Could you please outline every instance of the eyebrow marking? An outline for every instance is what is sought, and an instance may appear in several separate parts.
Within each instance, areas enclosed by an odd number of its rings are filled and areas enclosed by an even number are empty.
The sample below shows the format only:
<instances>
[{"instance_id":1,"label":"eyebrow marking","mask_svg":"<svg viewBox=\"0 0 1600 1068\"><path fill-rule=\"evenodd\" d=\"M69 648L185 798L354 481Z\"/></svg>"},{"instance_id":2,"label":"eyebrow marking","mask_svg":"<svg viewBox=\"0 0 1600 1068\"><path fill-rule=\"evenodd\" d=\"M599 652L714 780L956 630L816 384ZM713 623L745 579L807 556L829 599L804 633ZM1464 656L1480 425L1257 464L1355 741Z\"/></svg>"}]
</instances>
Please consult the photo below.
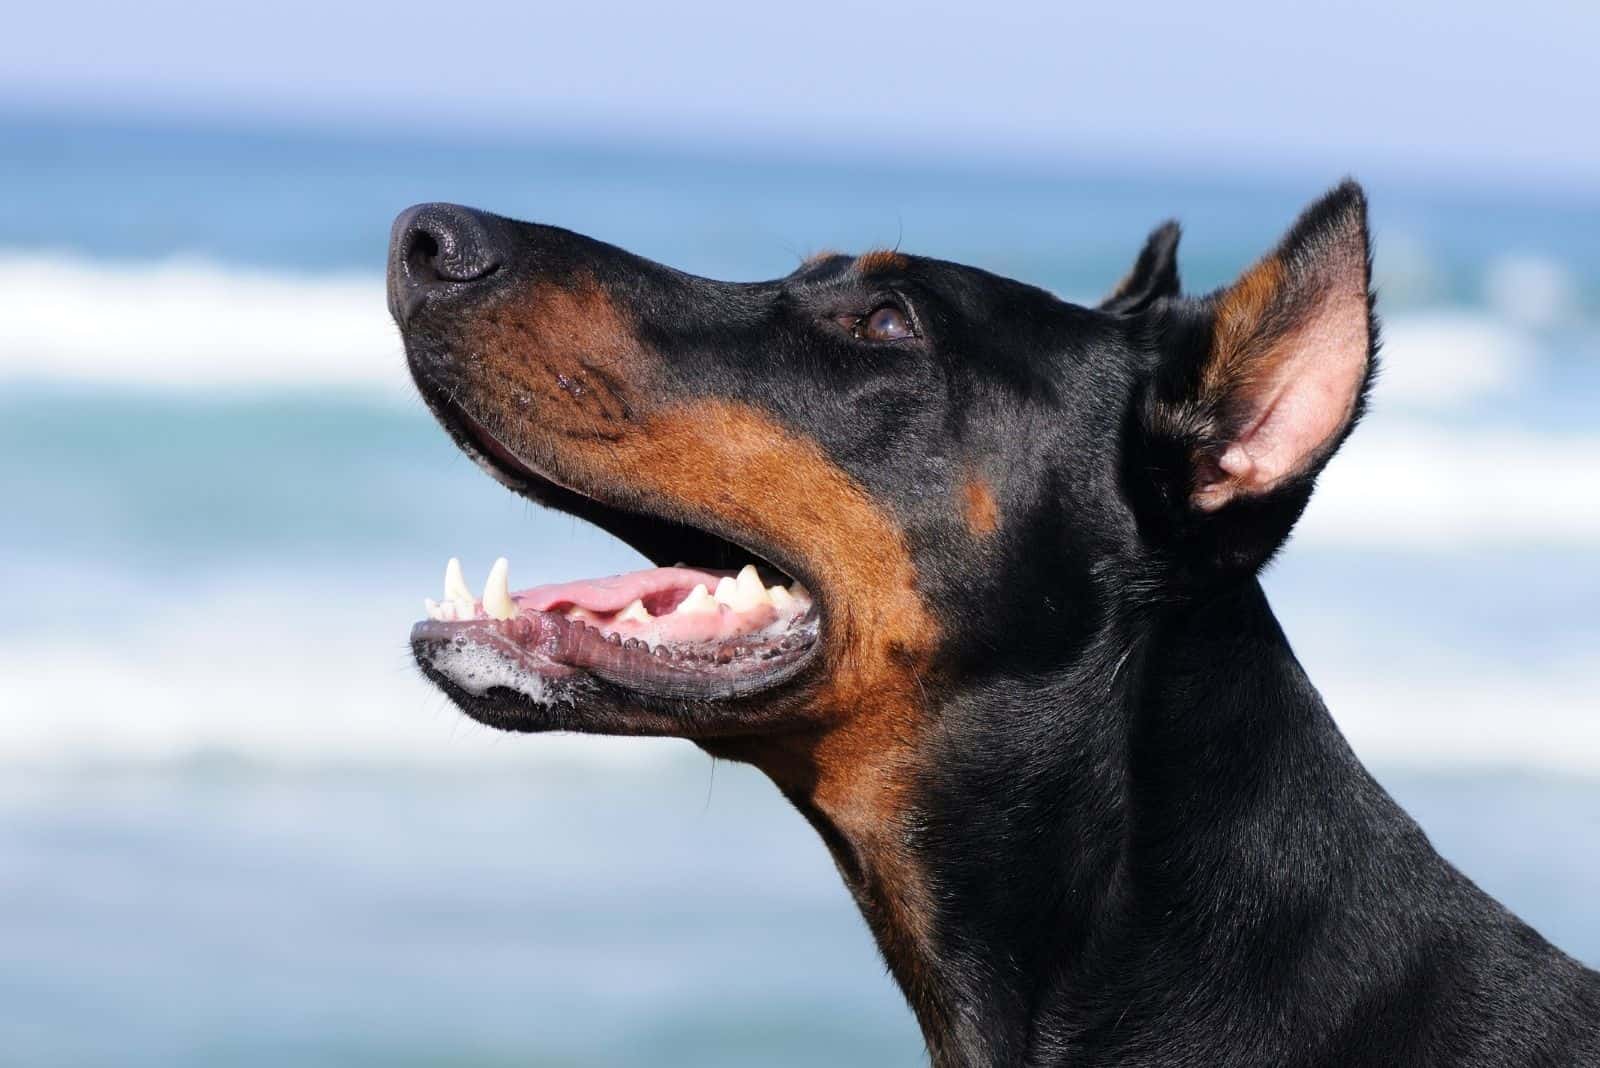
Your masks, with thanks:
<instances>
[{"instance_id":1,"label":"eyebrow marking","mask_svg":"<svg viewBox=\"0 0 1600 1068\"><path fill-rule=\"evenodd\" d=\"M816 251L804 257L800 265L801 269L815 267L845 254L836 250L824 248Z\"/></svg>"},{"instance_id":2,"label":"eyebrow marking","mask_svg":"<svg viewBox=\"0 0 1600 1068\"><path fill-rule=\"evenodd\" d=\"M858 273L865 274L889 270L903 270L908 266L909 262L906 256L893 249L878 249L869 251L857 257L855 267Z\"/></svg>"}]
</instances>

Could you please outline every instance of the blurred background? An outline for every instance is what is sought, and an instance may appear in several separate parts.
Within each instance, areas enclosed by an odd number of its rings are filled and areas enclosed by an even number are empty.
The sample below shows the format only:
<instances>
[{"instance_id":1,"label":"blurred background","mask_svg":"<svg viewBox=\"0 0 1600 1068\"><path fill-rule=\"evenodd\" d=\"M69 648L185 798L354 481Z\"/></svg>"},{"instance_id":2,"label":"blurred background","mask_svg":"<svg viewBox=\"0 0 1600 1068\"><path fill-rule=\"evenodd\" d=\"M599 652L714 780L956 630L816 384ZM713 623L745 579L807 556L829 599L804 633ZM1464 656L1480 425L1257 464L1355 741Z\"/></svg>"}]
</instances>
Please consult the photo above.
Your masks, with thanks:
<instances>
[{"instance_id":1,"label":"blurred background","mask_svg":"<svg viewBox=\"0 0 1600 1068\"><path fill-rule=\"evenodd\" d=\"M1118 5L920 3L472 5L280 3L256 6L66 2L9 9L0 46L0 581L17 608L0 619L0 1055L24 1065L919 1065L920 1041L819 841L762 779L680 743L495 736L457 716L410 668L405 635L453 553L476 582L503 552L519 585L638 565L618 543L511 497L457 454L410 393L380 276L390 218L411 201L445 199L566 226L698 273L743 280L785 274L807 252L884 245L965 261L1092 301L1115 283L1154 223L1181 218L1185 283L1200 292L1228 280L1276 239L1301 206L1348 172L1365 181L1373 205L1386 366L1369 419L1338 458L1268 586L1291 637L1356 748L1453 861L1578 958L1600 965L1600 272L1600 82L1592 76L1595 4L1356 3L1314 14L1266 0Z\"/></svg>"}]
</instances>

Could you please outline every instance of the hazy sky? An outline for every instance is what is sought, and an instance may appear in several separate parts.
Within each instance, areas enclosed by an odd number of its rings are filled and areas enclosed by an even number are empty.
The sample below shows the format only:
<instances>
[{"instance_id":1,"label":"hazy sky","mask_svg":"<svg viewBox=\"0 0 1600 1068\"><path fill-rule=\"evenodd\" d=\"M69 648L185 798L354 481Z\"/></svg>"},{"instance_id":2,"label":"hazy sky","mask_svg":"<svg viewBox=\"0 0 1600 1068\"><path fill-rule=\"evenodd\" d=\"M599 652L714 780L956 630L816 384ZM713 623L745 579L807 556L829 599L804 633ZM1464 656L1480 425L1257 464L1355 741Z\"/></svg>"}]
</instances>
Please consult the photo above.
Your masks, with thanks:
<instances>
[{"instance_id":1,"label":"hazy sky","mask_svg":"<svg viewBox=\"0 0 1600 1068\"><path fill-rule=\"evenodd\" d=\"M570 130L596 135L753 142L837 153L1130 159L1246 171L1259 165L1556 181L1581 188L1600 182L1599 3L1390 0L1311 6L1272 0L1218 0L1201 3L841 3L647 3L606 0L551 5L493 0L467 5L280 0L255 6L119 0L12 5L0 40L0 100L19 106L267 115L341 122Z\"/></svg>"}]
</instances>

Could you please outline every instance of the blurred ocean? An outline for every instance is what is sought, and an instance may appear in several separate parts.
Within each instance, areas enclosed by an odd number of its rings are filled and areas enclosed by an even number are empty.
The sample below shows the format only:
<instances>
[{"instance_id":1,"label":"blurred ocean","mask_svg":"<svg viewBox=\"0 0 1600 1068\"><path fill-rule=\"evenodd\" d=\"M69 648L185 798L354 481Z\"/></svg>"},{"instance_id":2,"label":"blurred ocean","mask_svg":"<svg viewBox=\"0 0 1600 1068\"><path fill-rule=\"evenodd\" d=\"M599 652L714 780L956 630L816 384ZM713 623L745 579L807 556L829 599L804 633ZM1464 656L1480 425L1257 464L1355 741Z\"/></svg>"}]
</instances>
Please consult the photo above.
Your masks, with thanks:
<instances>
[{"instance_id":1,"label":"blurred ocean","mask_svg":"<svg viewBox=\"0 0 1600 1068\"><path fill-rule=\"evenodd\" d=\"M978 162L920 168L564 143L515 145L11 116L0 118L0 542L0 581L18 608L0 622L0 1057L27 1065L506 1064L919 1064L917 1036L819 842L759 777L678 743L499 737L464 721L411 672L404 637L451 554L477 579L503 553L518 585L634 566L631 552L574 522L515 500L460 457L409 392L380 277L389 219L408 202L445 198L573 228L696 272L731 278L773 277L813 250L887 245L962 260L1093 300L1127 269L1146 230L1169 215L1185 222L1184 279L1196 291L1222 283L1268 247L1304 203L1338 178L1251 180L1097 168L1025 174ZM1372 183L1387 367L1370 418L1337 461L1268 585L1288 632L1354 744L1452 859L1562 946L1600 964L1600 484L1600 202Z\"/></svg>"}]
</instances>

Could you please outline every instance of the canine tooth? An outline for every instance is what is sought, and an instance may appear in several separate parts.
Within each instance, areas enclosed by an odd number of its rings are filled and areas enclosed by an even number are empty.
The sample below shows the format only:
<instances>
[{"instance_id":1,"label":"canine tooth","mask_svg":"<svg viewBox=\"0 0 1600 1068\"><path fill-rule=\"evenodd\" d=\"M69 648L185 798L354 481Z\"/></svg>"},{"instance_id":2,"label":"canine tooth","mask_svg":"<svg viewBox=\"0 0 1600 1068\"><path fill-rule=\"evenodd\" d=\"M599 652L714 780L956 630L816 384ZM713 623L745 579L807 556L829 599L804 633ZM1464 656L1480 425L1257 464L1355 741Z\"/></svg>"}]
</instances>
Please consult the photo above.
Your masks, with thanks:
<instances>
[{"instance_id":1,"label":"canine tooth","mask_svg":"<svg viewBox=\"0 0 1600 1068\"><path fill-rule=\"evenodd\" d=\"M746 611L764 604L771 604L771 600L753 565L748 565L739 572L735 584L735 594L733 605L736 610Z\"/></svg>"},{"instance_id":2,"label":"canine tooth","mask_svg":"<svg viewBox=\"0 0 1600 1068\"><path fill-rule=\"evenodd\" d=\"M618 614L617 621L648 622L652 617L643 604L641 599L635 599Z\"/></svg>"},{"instance_id":3,"label":"canine tooth","mask_svg":"<svg viewBox=\"0 0 1600 1068\"><path fill-rule=\"evenodd\" d=\"M493 618L502 620L509 619L515 614L515 606L510 597L508 583L508 575L509 567L507 559L502 557L496 560L486 581L482 600L485 613Z\"/></svg>"},{"instance_id":4,"label":"canine tooth","mask_svg":"<svg viewBox=\"0 0 1600 1068\"><path fill-rule=\"evenodd\" d=\"M692 614L699 613L709 613L717 611L717 603L712 597L705 584L697 584L686 598L673 611Z\"/></svg>"},{"instance_id":5,"label":"canine tooth","mask_svg":"<svg viewBox=\"0 0 1600 1068\"><path fill-rule=\"evenodd\" d=\"M733 607L738 587L734 579L726 576L718 581L714 593L716 603Z\"/></svg>"},{"instance_id":6,"label":"canine tooth","mask_svg":"<svg viewBox=\"0 0 1600 1068\"><path fill-rule=\"evenodd\" d=\"M444 578L444 599L456 606L458 616L470 617L475 614L476 601L465 579L459 559L453 557L448 560Z\"/></svg>"}]
</instances>

